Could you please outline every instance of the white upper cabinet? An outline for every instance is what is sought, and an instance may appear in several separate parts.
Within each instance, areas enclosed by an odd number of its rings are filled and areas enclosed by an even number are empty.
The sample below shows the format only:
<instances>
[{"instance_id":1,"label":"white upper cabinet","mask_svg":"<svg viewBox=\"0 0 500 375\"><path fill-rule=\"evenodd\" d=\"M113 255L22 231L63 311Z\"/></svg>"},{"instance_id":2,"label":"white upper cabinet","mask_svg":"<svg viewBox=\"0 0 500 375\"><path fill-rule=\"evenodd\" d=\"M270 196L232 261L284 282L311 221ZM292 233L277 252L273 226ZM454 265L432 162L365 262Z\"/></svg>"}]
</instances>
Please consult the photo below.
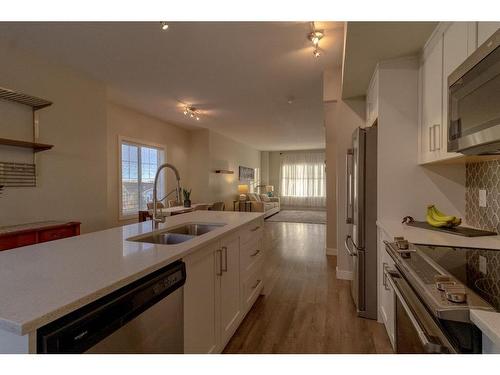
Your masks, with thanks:
<instances>
[{"instance_id":1,"label":"white upper cabinet","mask_svg":"<svg viewBox=\"0 0 500 375\"><path fill-rule=\"evenodd\" d=\"M479 46L487 40L496 30L500 28L500 22L478 22L477 25L477 38L478 46Z\"/></svg>"},{"instance_id":2,"label":"white upper cabinet","mask_svg":"<svg viewBox=\"0 0 500 375\"><path fill-rule=\"evenodd\" d=\"M478 24L473 22L440 23L424 48L420 70L420 112L419 135L420 139L419 146L419 163L423 164L441 161L462 156L461 154L447 152L448 128L448 77L477 47L476 40L479 36Z\"/></svg>"},{"instance_id":3,"label":"white upper cabinet","mask_svg":"<svg viewBox=\"0 0 500 375\"><path fill-rule=\"evenodd\" d=\"M428 45L424 52L423 60L420 71L421 101L421 110L420 135L421 139L420 146L420 155L419 159L421 163L428 163L439 159L440 151L442 147L440 132L442 125L442 67L443 47L442 38L437 38L432 45Z\"/></svg>"}]
</instances>

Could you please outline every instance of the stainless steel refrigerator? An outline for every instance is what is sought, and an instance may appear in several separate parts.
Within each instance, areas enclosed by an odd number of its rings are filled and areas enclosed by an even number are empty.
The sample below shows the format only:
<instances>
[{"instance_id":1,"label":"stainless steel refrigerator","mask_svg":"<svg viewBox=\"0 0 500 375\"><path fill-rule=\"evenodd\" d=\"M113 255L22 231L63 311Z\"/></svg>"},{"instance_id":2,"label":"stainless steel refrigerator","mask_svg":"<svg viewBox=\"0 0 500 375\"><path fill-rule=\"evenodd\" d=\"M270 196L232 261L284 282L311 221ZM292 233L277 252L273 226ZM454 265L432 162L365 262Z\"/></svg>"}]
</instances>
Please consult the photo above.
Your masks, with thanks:
<instances>
[{"instance_id":1,"label":"stainless steel refrigerator","mask_svg":"<svg viewBox=\"0 0 500 375\"><path fill-rule=\"evenodd\" d=\"M366 128L359 128L354 131L352 138L352 148L348 149L346 156L346 179L347 183L346 190L347 194L346 205L346 221L349 225L350 230L345 239L345 247L353 261L353 278L351 288L352 296L359 316L366 318L377 319L377 229L376 225L377 215L377 126Z\"/></svg>"}]
</instances>

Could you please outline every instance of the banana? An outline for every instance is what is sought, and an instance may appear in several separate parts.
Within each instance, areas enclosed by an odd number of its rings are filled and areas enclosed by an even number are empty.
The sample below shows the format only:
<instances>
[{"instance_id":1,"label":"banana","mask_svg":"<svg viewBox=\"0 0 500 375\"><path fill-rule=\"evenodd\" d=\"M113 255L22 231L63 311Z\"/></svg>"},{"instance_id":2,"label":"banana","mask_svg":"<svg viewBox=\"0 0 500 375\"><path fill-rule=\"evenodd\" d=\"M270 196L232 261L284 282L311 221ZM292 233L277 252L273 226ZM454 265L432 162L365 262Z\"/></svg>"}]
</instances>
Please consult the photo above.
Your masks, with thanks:
<instances>
[{"instance_id":1,"label":"banana","mask_svg":"<svg viewBox=\"0 0 500 375\"><path fill-rule=\"evenodd\" d=\"M429 210L431 215L436 221L453 222L456 218L455 216L447 215L445 215L438 211L434 205L433 205L429 207Z\"/></svg>"},{"instance_id":2,"label":"banana","mask_svg":"<svg viewBox=\"0 0 500 375\"><path fill-rule=\"evenodd\" d=\"M441 212L433 205L429 205L427 208L427 213L426 218L428 223L433 226L438 227L452 227L457 226L461 224L461 218L449 215L446 215Z\"/></svg>"},{"instance_id":3,"label":"banana","mask_svg":"<svg viewBox=\"0 0 500 375\"><path fill-rule=\"evenodd\" d=\"M437 221L428 213L426 216L427 223L435 227L448 227L451 225L447 222L441 221Z\"/></svg>"}]
</instances>

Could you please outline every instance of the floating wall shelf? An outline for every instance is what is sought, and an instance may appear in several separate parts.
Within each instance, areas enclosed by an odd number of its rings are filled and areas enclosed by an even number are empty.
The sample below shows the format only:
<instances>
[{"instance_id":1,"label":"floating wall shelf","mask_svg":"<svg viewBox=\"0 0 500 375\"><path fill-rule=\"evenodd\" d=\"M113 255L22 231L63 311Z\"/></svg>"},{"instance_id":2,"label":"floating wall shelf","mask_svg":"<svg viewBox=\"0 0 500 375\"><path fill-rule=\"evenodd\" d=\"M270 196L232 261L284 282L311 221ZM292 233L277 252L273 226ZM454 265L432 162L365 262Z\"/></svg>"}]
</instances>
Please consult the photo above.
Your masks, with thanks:
<instances>
[{"instance_id":1,"label":"floating wall shelf","mask_svg":"<svg viewBox=\"0 0 500 375\"><path fill-rule=\"evenodd\" d=\"M225 170L219 169L221 170L215 170L215 173L220 174L234 174L234 171L229 170Z\"/></svg>"},{"instance_id":2,"label":"floating wall shelf","mask_svg":"<svg viewBox=\"0 0 500 375\"><path fill-rule=\"evenodd\" d=\"M53 145L38 143L38 110L52 105L51 101L0 87L0 100L8 101L28 106L32 109L33 117L32 115L33 138L32 142L4 138L0 138L0 145L25 148L31 149L33 154L33 163L17 163L4 161L0 161L0 185L7 187L36 187L37 176L36 161L36 153L53 148Z\"/></svg>"},{"instance_id":3,"label":"floating wall shelf","mask_svg":"<svg viewBox=\"0 0 500 375\"><path fill-rule=\"evenodd\" d=\"M38 110L52 105L52 102L44 99L25 94L16 92L12 90L0 87L0 99L14 102L32 107L33 110Z\"/></svg>"},{"instance_id":4,"label":"floating wall shelf","mask_svg":"<svg viewBox=\"0 0 500 375\"><path fill-rule=\"evenodd\" d=\"M29 148L33 150L34 153L42 151L49 150L54 147L53 145L43 144L40 143L23 141L10 139L0 138L0 145L3 145L15 147Z\"/></svg>"}]
</instances>

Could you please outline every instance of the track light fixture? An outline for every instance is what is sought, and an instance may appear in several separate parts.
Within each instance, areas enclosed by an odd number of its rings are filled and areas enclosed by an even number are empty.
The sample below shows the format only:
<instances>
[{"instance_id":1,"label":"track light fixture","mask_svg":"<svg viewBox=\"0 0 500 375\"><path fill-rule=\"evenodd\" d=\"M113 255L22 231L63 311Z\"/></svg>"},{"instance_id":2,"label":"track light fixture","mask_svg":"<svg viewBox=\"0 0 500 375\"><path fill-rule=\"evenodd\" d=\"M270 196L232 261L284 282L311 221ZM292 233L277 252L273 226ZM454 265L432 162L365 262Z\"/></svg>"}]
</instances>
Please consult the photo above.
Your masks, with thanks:
<instances>
[{"instance_id":1,"label":"track light fixture","mask_svg":"<svg viewBox=\"0 0 500 375\"><path fill-rule=\"evenodd\" d=\"M198 121L200 120L200 113L198 109L192 106L185 106L183 112L185 116L195 119Z\"/></svg>"},{"instance_id":2,"label":"track light fixture","mask_svg":"<svg viewBox=\"0 0 500 375\"><path fill-rule=\"evenodd\" d=\"M161 24L161 29L164 31L168 29L169 27L170 26L166 23L168 22L162 21Z\"/></svg>"},{"instance_id":3,"label":"track light fixture","mask_svg":"<svg viewBox=\"0 0 500 375\"><path fill-rule=\"evenodd\" d=\"M323 31L319 30L316 30L312 29L314 30L307 35L308 39L312 42L313 46L313 56L317 58L321 55L319 45L320 40L322 39L324 35ZM313 27L314 29L314 25L313 23Z\"/></svg>"}]
</instances>

